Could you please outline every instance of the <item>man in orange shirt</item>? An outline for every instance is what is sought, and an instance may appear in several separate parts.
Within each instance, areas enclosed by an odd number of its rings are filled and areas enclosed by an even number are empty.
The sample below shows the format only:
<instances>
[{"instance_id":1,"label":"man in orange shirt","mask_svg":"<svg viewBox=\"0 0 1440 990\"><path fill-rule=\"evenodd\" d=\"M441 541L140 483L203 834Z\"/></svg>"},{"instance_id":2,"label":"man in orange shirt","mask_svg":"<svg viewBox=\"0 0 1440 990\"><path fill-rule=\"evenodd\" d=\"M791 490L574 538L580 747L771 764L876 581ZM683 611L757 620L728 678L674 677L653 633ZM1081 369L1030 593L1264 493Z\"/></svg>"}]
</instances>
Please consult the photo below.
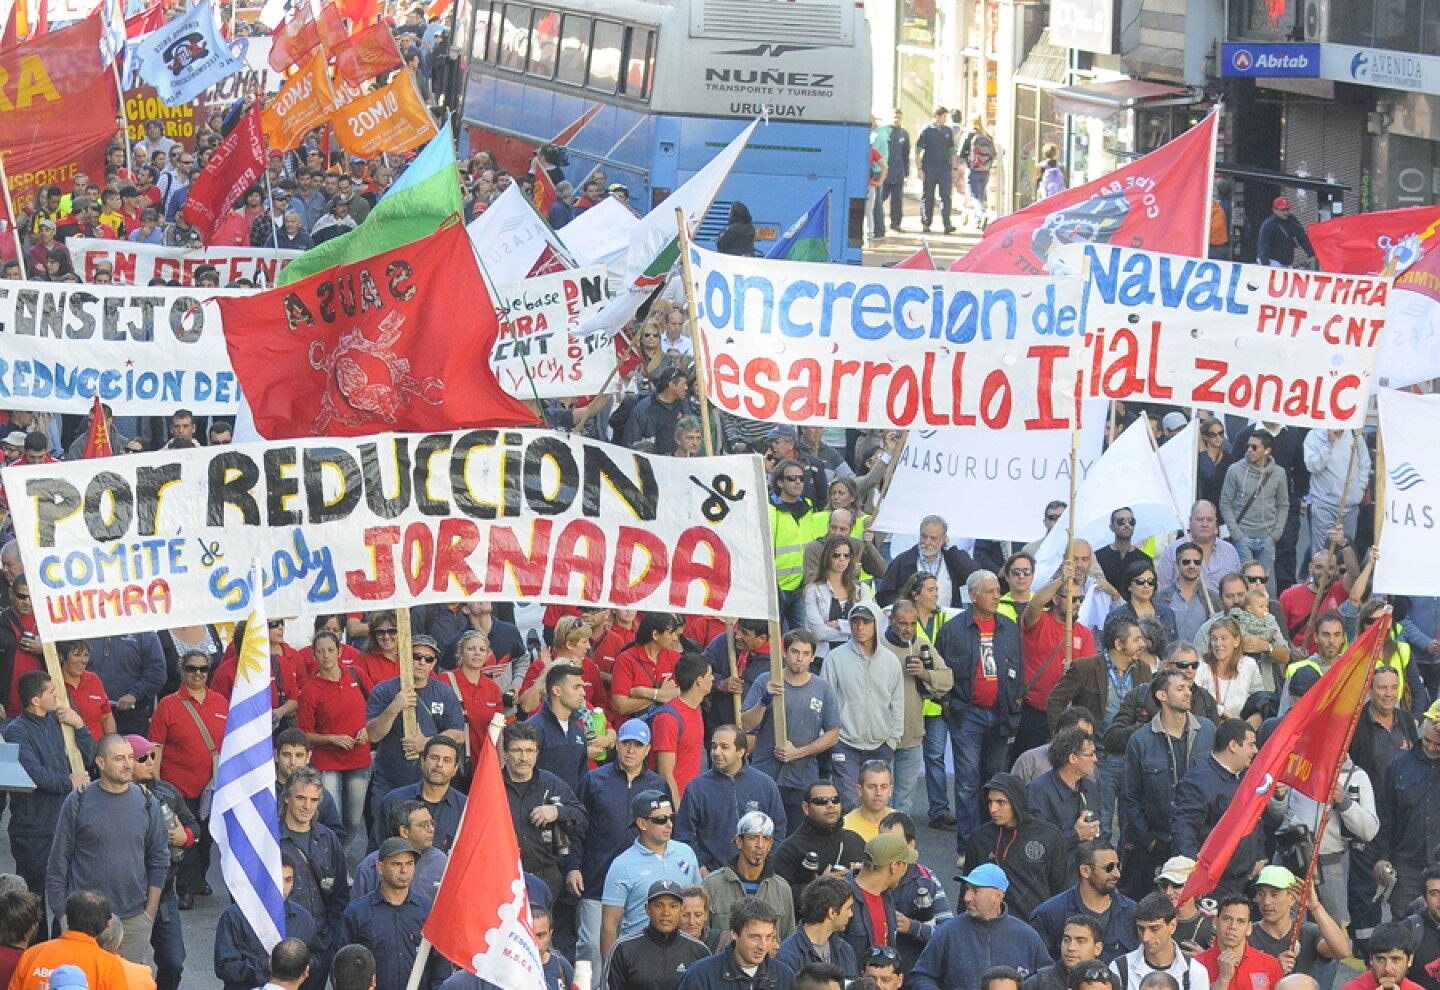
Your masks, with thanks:
<instances>
[{"instance_id":1,"label":"man in orange shirt","mask_svg":"<svg viewBox=\"0 0 1440 990\"><path fill-rule=\"evenodd\" d=\"M86 974L89 990L129 990L129 981L119 958L101 948L96 940L110 924L112 912L109 900L99 892L82 890L70 894L65 903L65 919L69 929L57 939L35 945L22 956L9 985L9 990L43 990L52 985L52 971L66 964L76 966Z\"/></svg>"}]
</instances>

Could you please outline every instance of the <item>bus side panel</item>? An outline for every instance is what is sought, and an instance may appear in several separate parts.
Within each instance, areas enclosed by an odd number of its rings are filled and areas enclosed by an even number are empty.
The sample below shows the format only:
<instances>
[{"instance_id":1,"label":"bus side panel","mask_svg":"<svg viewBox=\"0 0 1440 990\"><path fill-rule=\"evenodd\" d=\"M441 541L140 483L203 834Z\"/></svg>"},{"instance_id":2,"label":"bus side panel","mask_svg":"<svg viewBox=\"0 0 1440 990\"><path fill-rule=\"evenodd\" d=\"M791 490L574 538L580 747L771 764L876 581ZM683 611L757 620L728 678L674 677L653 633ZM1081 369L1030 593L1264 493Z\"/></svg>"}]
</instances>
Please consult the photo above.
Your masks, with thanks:
<instances>
[{"instance_id":1,"label":"bus side panel","mask_svg":"<svg viewBox=\"0 0 1440 990\"><path fill-rule=\"evenodd\" d=\"M748 207L757 231L756 251L763 256L783 233L829 190L830 260L860 264L859 230L851 231L851 199L864 200L868 175L868 127L851 125L811 125L772 121L757 128L697 233L697 241L711 247L726 223L731 202L740 201ZM688 117L665 118L678 125L677 184L693 176L742 130L746 122Z\"/></svg>"}]
</instances>

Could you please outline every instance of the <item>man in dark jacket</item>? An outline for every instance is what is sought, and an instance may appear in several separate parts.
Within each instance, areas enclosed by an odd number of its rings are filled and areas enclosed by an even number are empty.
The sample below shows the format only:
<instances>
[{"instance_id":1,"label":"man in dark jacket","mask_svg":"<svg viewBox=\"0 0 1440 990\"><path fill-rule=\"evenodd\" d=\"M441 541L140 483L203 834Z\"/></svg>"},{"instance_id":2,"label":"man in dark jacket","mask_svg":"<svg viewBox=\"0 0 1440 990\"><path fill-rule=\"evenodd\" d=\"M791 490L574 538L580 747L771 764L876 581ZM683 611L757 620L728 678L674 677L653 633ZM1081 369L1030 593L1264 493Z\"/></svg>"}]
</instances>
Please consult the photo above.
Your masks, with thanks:
<instances>
[{"instance_id":1,"label":"man in dark jacket","mask_svg":"<svg viewBox=\"0 0 1440 990\"><path fill-rule=\"evenodd\" d=\"M1102 961L1107 962L1139 946L1135 918L1135 901L1117 890L1121 874L1119 856L1112 845L1103 839L1081 844L1077 852L1079 883L1037 907L1031 914L1030 924L1040 934L1052 956L1058 956L1067 919L1078 914L1104 920Z\"/></svg>"},{"instance_id":2,"label":"man in dark jacket","mask_svg":"<svg viewBox=\"0 0 1440 990\"><path fill-rule=\"evenodd\" d=\"M1078 846L1101 836L1099 815L1100 789L1094 775L1096 750L1094 738L1077 725L1061 731L1051 743L1048 752L1051 769L1031 782L1027 790L1031 808L1037 818L1047 821L1060 830L1066 846L1069 877L1076 876Z\"/></svg>"},{"instance_id":3,"label":"man in dark jacket","mask_svg":"<svg viewBox=\"0 0 1440 990\"><path fill-rule=\"evenodd\" d=\"M1103 750L1113 754L1124 754L1130 737L1150 723L1160 710L1151 695L1151 683L1147 682L1138 685L1126 695L1103 737ZM1218 706L1210 691L1194 682L1201 659L1193 643L1178 640L1168 647L1160 665L1160 671L1177 670L1190 685L1190 713L1199 719L1219 724Z\"/></svg>"},{"instance_id":4,"label":"man in dark jacket","mask_svg":"<svg viewBox=\"0 0 1440 990\"><path fill-rule=\"evenodd\" d=\"M166 681L164 655L158 635L151 631L90 640L91 656L90 671L100 678L112 703L118 733L144 735L148 730L156 698Z\"/></svg>"},{"instance_id":5,"label":"man in dark jacket","mask_svg":"<svg viewBox=\"0 0 1440 990\"><path fill-rule=\"evenodd\" d=\"M176 885L177 865L189 849L193 848L200 833L200 824L174 785L158 778L162 747L137 734L125 737L135 753L132 781L151 794L159 803L170 844L171 866L161 894L161 898L150 939L157 969L157 990L179 990L186 956Z\"/></svg>"},{"instance_id":6,"label":"man in dark jacket","mask_svg":"<svg viewBox=\"0 0 1440 990\"><path fill-rule=\"evenodd\" d=\"M18 760L35 785L34 791L17 791L11 794L9 836L17 871L31 891L43 891L51 844L64 800L72 791L81 789L91 781L85 772L72 772L64 742L62 725L72 727L83 764L87 765L94 759L95 743L82 718L72 709L60 706L57 685L45 671L29 671L20 677L17 692L24 709L4 728L5 741L19 745ZM45 920L45 901L40 901L40 932L48 931Z\"/></svg>"},{"instance_id":7,"label":"man in dark jacket","mask_svg":"<svg viewBox=\"0 0 1440 990\"><path fill-rule=\"evenodd\" d=\"M1031 813L1025 786L1014 774L1002 773L993 776L984 788L990 820L975 831L965 851L965 862L971 870L984 863L993 863L1004 869L1009 883L1006 899L1010 914L1027 921L1036 907L1064 889L1069 878L1063 835L1055 825L1036 817Z\"/></svg>"},{"instance_id":8,"label":"man in dark jacket","mask_svg":"<svg viewBox=\"0 0 1440 990\"><path fill-rule=\"evenodd\" d=\"M1132 895L1146 896L1152 888L1154 872L1170 858L1172 846L1171 825L1174 790L1189 769L1203 762L1213 746L1215 725L1207 719L1199 719L1190 711L1193 686L1179 670L1162 668L1147 687L1152 705L1160 709L1149 724L1129 736L1118 803L1125 853L1126 873L1121 886Z\"/></svg>"},{"instance_id":9,"label":"man in dark jacket","mask_svg":"<svg viewBox=\"0 0 1440 990\"><path fill-rule=\"evenodd\" d=\"M948 110L939 106L935 112L935 119L921 130L916 140L915 153L922 182L921 221L923 230L928 232L931 228L935 194L939 194L944 233L949 234L956 232L951 220L952 168L955 152L955 139L948 123Z\"/></svg>"},{"instance_id":10,"label":"man in dark jacket","mask_svg":"<svg viewBox=\"0 0 1440 990\"><path fill-rule=\"evenodd\" d=\"M1262 265L1286 268L1294 266L1296 247L1301 248L1307 256L1314 259L1315 253L1304 227L1291 213L1291 205L1287 197L1281 196L1273 201L1272 216L1265 219L1260 228L1257 241L1257 262Z\"/></svg>"},{"instance_id":11,"label":"man in dark jacket","mask_svg":"<svg viewBox=\"0 0 1440 990\"><path fill-rule=\"evenodd\" d=\"M891 230L899 231L903 214L903 189L910 170L911 144L909 135L902 126L902 112L896 108L889 132L886 153L886 172L880 195L882 202L888 201L890 205L890 215L889 226Z\"/></svg>"},{"instance_id":12,"label":"man in dark jacket","mask_svg":"<svg viewBox=\"0 0 1440 990\"><path fill-rule=\"evenodd\" d=\"M942 628L934 646L954 673L954 685L947 700L945 716L952 749L957 825L957 852L963 852L971 836L980 827L979 796L980 783L1007 769L1009 740L1018 724L1021 702L1025 692L1021 637L1018 625L1006 615L997 613L1001 595L999 578L991 571L975 570L966 581L972 605Z\"/></svg>"},{"instance_id":13,"label":"man in dark jacket","mask_svg":"<svg viewBox=\"0 0 1440 990\"><path fill-rule=\"evenodd\" d=\"M1253 762L1257 749L1254 730L1248 723L1238 719L1231 719L1216 728L1211 757L1190 770L1175 787L1172 823L1173 853L1196 859L1205 840L1233 801L1244 773ZM1259 826L1236 847L1217 887L1217 897L1238 893L1263 859L1262 830Z\"/></svg>"},{"instance_id":14,"label":"man in dark jacket","mask_svg":"<svg viewBox=\"0 0 1440 990\"><path fill-rule=\"evenodd\" d=\"M1389 901L1396 916L1408 913L1408 905L1423 892L1422 875L1427 866L1435 860L1435 850L1440 847L1440 702L1435 702L1421 719L1420 745L1396 756L1385 772L1377 803L1381 826L1375 840L1377 878L1386 875L1397 878Z\"/></svg>"},{"instance_id":15,"label":"man in dark jacket","mask_svg":"<svg viewBox=\"0 0 1440 990\"><path fill-rule=\"evenodd\" d=\"M961 879L967 884L965 896L966 912L941 926L906 979L906 986L918 990L980 990L982 975L993 966L1012 966L1027 974L1037 972L1052 962L1040 936L1030 926L1011 915L1006 909L1003 901L1010 883L1003 869L993 864L982 864Z\"/></svg>"},{"instance_id":16,"label":"man in dark jacket","mask_svg":"<svg viewBox=\"0 0 1440 990\"><path fill-rule=\"evenodd\" d=\"M771 958L768 950L775 938L776 916L772 908L753 898L748 898L732 906L729 925L733 940L728 948L692 965L680 984L680 990L789 990L795 973L788 966Z\"/></svg>"},{"instance_id":17,"label":"man in dark jacket","mask_svg":"<svg viewBox=\"0 0 1440 990\"><path fill-rule=\"evenodd\" d=\"M666 455L674 454L676 449L676 427L680 419L691 412L687 399L689 384L688 378L680 369L668 365L659 370L653 377L653 393L637 401L625 425L623 440L625 446L633 448L644 439L653 442L653 453Z\"/></svg>"},{"instance_id":18,"label":"man in dark jacket","mask_svg":"<svg viewBox=\"0 0 1440 990\"><path fill-rule=\"evenodd\" d=\"M238 904L231 904L220 917L216 925L213 966L216 977L222 981L224 990L251 990L258 986L264 986L269 974L269 957ZM315 950L316 933L314 919L306 909L291 899L296 873L297 862L293 854L286 852L282 854L281 875L287 937L299 939Z\"/></svg>"},{"instance_id":19,"label":"man in dark jacket","mask_svg":"<svg viewBox=\"0 0 1440 990\"><path fill-rule=\"evenodd\" d=\"M556 898L560 897L563 877L580 866L579 856L569 838L585 833L588 817L573 791L555 775L536 768L539 750L540 730L528 722L515 722L506 726L501 739L505 766L503 771L510 813L525 870L542 878Z\"/></svg>"},{"instance_id":20,"label":"man in dark jacket","mask_svg":"<svg viewBox=\"0 0 1440 990\"><path fill-rule=\"evenodd\" d=\"M795 932L782 942L776 958L798 972L806 966L817 963L829 963L838 967L848 980L859 976L858 962L853 949L844 937L856 907L853 890L847 882L833 877L823 877L808 885L796 909L798 923ZM819 946L826 946L826 956L821 958Z\"/></svg>"},{"instance_id":21,"label":"man in dark jacket","mask_svg":"<svg viewBox=\"0 0 1440 990\"><path fill-rule=\"evenodd\" d=\"M893 833L881 833L866 843L863 862L859 870L852 872L846 879L858 909L853 911L843 936L857 959L864 959L872 946L885 945L896 948L898 929L894 891L911 865L918 861L918 851L909 847L903 838ZM885 918L885 930L882 937L875 929L868 899L879 899Z\"/></svg>"},{"instance_id":22,"label":"man in dark jacket","mask_svg":"<svg viewBox=\"0 0 1440 990\"><path fill-rule=\"evenodd\" d=\"M342 918L349 902L349 882L345 854L336 834L317 820L322 786L318 772L303 766L293 771L283 795L280 828L280 844L282 855L288 852L300 866L295 875L294 898L313 918L317 930L313 941L310 973L303 990L324 990L334 952L344 943L336 940Z\"/></svg>"},{"instance_id":23,"label":"man in dark jacket","mask_svg":"<svg viewBox=\"0 0 1440 990\"><path fill-rule=\"evenodd\" d=\"M601 990L677 990L690 968L711 955L708 947L679 928L683 904L680 885L662 878L649 887L646 906L649 925L641 931L615 941L605 965Z\"/></svg>"},{"instance_id":24,"label":"man in dark jacket","mask_svg":"<svg viewBox=\"0 0 1440 990\"><path fill-rule=\"evenodd\" d=\"M818 876L830 874L844 879L851 868L863 861L865 842L857 834L843 827L840 798L836 787L830 780L821 778L807 788L801 803L804 818L786 840L775 851L772 857L773 871L790 884L793 897L798 902L805 887Z\"/></svg>"},{"instance_id":25,"label":"man in dark jacket","mask_svg":"<svg viewBox=\"0 0 1440 990\"><path fill-rule=\"evenodd\" d=\"M922 568L928 573L935 575L941 588L940 603L941 607L960 608L965 604L962 592L970 575L979 569L969 553L948 543L948 523L937 514L922 519L917 545L897 555L891 562L876 592L877 601L883 608L892 605L908 581Z\"/></svg>"}]
</instances>

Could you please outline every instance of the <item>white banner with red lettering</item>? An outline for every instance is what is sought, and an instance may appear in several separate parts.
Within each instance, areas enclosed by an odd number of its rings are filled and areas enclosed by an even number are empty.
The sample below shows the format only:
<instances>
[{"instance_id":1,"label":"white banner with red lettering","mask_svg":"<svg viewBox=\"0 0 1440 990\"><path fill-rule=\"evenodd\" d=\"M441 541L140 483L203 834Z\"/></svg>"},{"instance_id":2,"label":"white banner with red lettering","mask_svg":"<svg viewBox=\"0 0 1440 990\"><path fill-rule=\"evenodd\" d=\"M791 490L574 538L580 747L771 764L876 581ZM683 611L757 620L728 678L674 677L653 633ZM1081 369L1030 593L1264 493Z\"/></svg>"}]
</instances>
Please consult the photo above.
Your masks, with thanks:
<instances>
[{"instance_id":1,"label":"white banner with red lettering","mask_svg":"<svg viewBox=\"0 0 1440 990\"><path fill-rule=\"evenodd\" d=\"M584 317L599 310L611 296L604 266L589 266L496 286L496 302L502 307L500 336L491 357L491 367L505 392L522 399L597 395L611 378L617 358L614 340L609 334L570 335Z\"/></svg>"},{"instance_id":2,"label":"white banner with red lettering","mask_svg":"<svg viewBox=\"0 0 1440 990\"><path fill-rule=\"evenodd\" d=\"M768 260L719 254L691 245L694 288L709 400L725 411L752 419L801 425L917 429L977 426L997 430L1070 429L1074 419L1082 283L1079 279L957 274Z\"/></svg>"},{"instance_id":3,"label":"white banner with red lettering","mask_svg":"<svg viewBox=\"0 0 1440 990\"><path fill-rule=\"evenodd\" d=\"M1086 397L1160 403L1203 408L1307 428L1353 428L1363 425L1374 376L1391 284L1384 278L1304 271L1158 254L1110 246L1070 245L1051 253L1051 270L1085 272L1086 290L1081 322L1086 328L1083 359Z\"/></svg>"},{"instance_id":4,"label":"white banner with red lettering","mask_svg":"<svg viewBox=\"0 0 1440 990\"><path fill-rule=\"evenodd\" d=\"M193 285L195 269L212 264L218 271L221 288L238 279L249 279L261 288L273 286L276 274L302 252L270 248L216 247L189 250L106 239L70 238L66 243L75 269L87 283L91 281L97 264L107 260L114 267L114 283L145 286L154 278L176 281L185 286Z\"/></svg>"},{"instance_id":5,"label":"white banner with red lettering","mask_svg":"<svg viewBox=\"0 0 1440 990\"><path fill-rule=\"evenodd\" d=\"M677 460L540 430L508 429L241 444L21 467L0 470L43 639L73 639L240 619L252 608L245 579L254 561L262 568L267 615L297 615L463 600L522 600L760 618L777 616L763 461L754 455Z\"/></svg>"}]
</instances>

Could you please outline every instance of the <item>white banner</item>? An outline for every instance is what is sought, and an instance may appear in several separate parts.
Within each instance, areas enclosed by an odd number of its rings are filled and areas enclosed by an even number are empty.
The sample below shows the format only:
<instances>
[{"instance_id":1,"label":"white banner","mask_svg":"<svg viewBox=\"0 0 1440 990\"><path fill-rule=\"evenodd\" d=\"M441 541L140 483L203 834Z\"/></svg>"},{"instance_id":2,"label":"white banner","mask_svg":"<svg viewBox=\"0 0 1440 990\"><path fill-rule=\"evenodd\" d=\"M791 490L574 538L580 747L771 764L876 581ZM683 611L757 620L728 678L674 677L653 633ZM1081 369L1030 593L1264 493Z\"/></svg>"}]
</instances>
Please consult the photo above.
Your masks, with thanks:
<instances>
[{"instance_id":1,"label":"white banner","mask_svg":"<svg viewBox=\"0 0 1440 990\"><path fill-rule=\"evenodd\" d=\"M502 316L501 333L491 357L491 367L505 392L522 399L596 395L605 385L618 360L613 339L602 333L572 337L571 332L585 316L598 310L610 296L604 267L595 266L561 272L496 287L497 303L508 309Z\"/></svg>"},{"instance_id":2,"label":"white banner","mask_svg":"<svg viewBox=\"0 0 1440 990\"><path fill-rule=\"evenodd\" d=\"M884 533L919 533L921 519L937 512L936 491L945 493L940 513L946 518L951 538L998 539L1027 543L1042 533L1045 504L1055 499L1068 500L1070 465L1070 434L1064 431L1038 431L1021 435L983 431L921 430L910 432L873 528ZM1108 403L1091 401L1083 404L1081 433L1077 454L1077 478L1082 484L1101 454Z\"/></svg>"},{"instance_id":3,"label":"white banner","mask_svg":"<svg viewBox=\"0 0 1440 990\"><path fill-rule=\"evenodd\" d=\"M1379 544L1380 554L1374 575L1375 593L1428 596L1440 595L1440 570L1435 566L1440 554L1440 447L1435 441L1436 427L1440 420L1440 396L1415 394L1382 388L1377 393L1380 435L1384 446L1386 475L1383 479L1384 513Z\"/></svg>"},{"instance_id":4,"label":"white banner","mask_svg":"<svg viewBox=\"0 0 1440 990\"><path fill-rule=\"evenodd\" d=\"M245 578L253 562L261 565L267 614L282 616L477 599L582 604L760 618L777 616L766 488L761 459L750 454L688 460L642 455L622 448L546 431L509 429L247 444L8 468L1 472L43 639L74 639L242 618L251 607Z\"/></svg>"},{"instance_id":5,"label":"white banner","mask_svg":"<svg viewBox=\"0 0 1440 990\"><path fill-rule=\"evenodd\" d=\"M181 407L200 415L236 413L238 388L218 322L207 321L199 302L210 297L244 295L242 291L195 290L56 283L0 282L0 339L7 341L0 355L0 406L42 412L89 413L96 395L120 416L168 416Z\"/></svg>"},{"instance_id":6,"label":"white banner","mask_svg":"<svg viewBox=\"0 0 1440 990\"><path fill-rule=\"evenodd\" d=\"M954 274L740 258L692 247L694 286L710 401L728 412L753 419L802 425L915 429L977 426L992 430L1069 430L1074 417L1082 279Z\"/></svg>"},{"instance_id":7,"label":"white banner","mask_svg":"<svg viewBox=\"0 0 1440 990\"><path fill-rule=\"evenodd\" d=\"M1203 408L1309 428L1355 428L1364 424L1390 288L1389 279L1292 270L1158 254L1110 246L1070 244L1050 253L1051 270L1079 272L1089 263L1083 318L1086 397L1162 403Z\"/></svg>"},{"instance_id":8,"label":"white banner","mask_svg":"<svg viewBox=\"0 0 1440 990\"><path fill-rule=\"evenodd\" d=\"M76 270L86 282L91 281L97 263L107 261L114 265L114 283L145 287L155 277L168 282L178 280L182 286L193 285L195 268L212 264L219 271L219 283L222 287L233 281L244 278L255 281L258 287L272 287L277 273L302 252L270 248L218 247L191 250L101 239L71 238L66 243Z\"/></svg>"}]
</instances>

